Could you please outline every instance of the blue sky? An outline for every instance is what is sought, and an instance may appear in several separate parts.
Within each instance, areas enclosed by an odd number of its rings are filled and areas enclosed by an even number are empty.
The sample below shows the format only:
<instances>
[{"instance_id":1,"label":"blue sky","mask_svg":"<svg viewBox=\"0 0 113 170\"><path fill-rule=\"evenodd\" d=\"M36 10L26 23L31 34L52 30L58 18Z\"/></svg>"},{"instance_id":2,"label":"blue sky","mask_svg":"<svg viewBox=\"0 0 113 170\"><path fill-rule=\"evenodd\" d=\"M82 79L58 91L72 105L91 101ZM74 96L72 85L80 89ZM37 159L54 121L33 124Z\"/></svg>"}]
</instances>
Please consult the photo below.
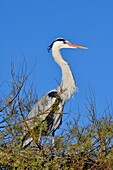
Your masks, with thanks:
<instances>
[{"instance_id":1,"label":"blue sky","mask_svg":"<svg viewBox=\"0 0 113 170\"><path fill-rule=\"evenodd\" d=\"M28 67L28 72L32 67L36 61L36 65L30 79L34 78L35 88L36 86L39 98L50 90L56 88L57 84L56 79L59 83L61 79L61 71L54 61L50 53L47 52L47 48L55 38L62 37L73 43L77 43L81 45L87 46L90 50L83 50L65 49L61 51L65 59L69 62L75 78L79 89L78 93L74 95L74 101L72 98L65 107L66 113L69 109L70 103L72 106L72 108L77 108L79 102L79 106L82 114L84 115L85 106L86 100L86 94L88 94L88 87L89 81L95 90L97 105L99 110L99 114L102 114L105 108L106 104L106 97L109 103L113 98L113 0L105 1L107 0L69 0L71 1L61 0L54 1L52 0L40 0L42 1L34 0L1 0L0 3L0 73L0 85L3 81L10 80L10 65L11 61L15 61L15 66L19 67L17 66L21 63L23 56L23 52L25 55ZM3 87L2 85L2 89L5 93L5 83Z\"/></svg>"}]
</instances>

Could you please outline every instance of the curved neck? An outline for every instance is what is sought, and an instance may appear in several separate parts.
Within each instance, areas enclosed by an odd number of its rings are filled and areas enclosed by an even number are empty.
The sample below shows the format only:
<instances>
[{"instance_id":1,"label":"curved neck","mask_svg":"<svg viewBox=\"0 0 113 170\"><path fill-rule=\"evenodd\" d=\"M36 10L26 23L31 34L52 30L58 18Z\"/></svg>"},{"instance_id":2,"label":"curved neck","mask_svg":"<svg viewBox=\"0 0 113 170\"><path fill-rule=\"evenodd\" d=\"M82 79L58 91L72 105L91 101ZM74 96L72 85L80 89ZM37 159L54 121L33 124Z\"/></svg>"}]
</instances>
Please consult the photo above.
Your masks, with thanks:
<instances>
[{"instance_id":1,"label":"curved neck","mask_svg":"<svg viewBox=\"0 0 113 170\"><path fill-rule=\"evenodd\" d=\"M62 80L60 86L58 86L57 90L60 96L64 103L71 97L76 89L75 81L73 76L72 73L71 69L69 65L62 57L60 51L60 49L56 48L52 48L52 51L53 57L58 65L59 65L62 71Z\"/></svg>"}]
</instances>

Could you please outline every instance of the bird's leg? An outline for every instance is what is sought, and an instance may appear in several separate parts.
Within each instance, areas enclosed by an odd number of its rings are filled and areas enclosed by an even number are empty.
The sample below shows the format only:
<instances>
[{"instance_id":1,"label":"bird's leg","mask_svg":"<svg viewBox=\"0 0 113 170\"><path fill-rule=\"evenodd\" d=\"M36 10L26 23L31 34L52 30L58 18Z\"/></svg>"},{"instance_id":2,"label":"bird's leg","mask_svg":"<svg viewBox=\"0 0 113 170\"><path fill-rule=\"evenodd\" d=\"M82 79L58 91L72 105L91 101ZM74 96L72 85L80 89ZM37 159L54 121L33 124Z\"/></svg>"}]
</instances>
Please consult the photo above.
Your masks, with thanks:
<instances>
[{"instance_id":1,"label":"bird's leg","mask_svg":"<svg viewBox=\"0 0 113 170\"><path fill-rule=\"evenodd\" d=\"M52 147L54 147L55 140L54 139L54 133L52 133Z\"/></svg>"},{"instance_id":2,"label":"bird's leg","mask_svg":"<svg viewBox=\"0 0 113 170\"><path fill-rule=\"evenodd\" d=\"M38 142L39 146L41 143L41 135L39 135Z\"/></svg>"},{"instance_id":3,"label":"bird's leg","mask_svg":"<svg viewBox=\"0 0 113 170\"><path fill-rule=\"evenodd\" d=\"M56 151L55 145L55 141L54 134L56 132L52 132L52 150L55 151Z\"/></svg>"},{"instance_id":4,"label":"bird's leg","mask_svg":"<svg viewBox=\"0 0 113 170\"><path fill-rule=\"evenodd\" d=\"M39 149L42 149L41 140L41 127L40 129L40 133L39 134L38 141L36 143Z\"/></svg>"},{"instance_id":5,"label":"bird's leg","mask_svg":"<svg viewBox=\"0 0 113 170\"><path fill-rule=\"evenodd\" d=\"M53 131L52 133L52 142L51 155L51 159L53 160L55 156L54 152L55 150L54 146L55 146L54 133Z\"/></svg>"}]
</instances>

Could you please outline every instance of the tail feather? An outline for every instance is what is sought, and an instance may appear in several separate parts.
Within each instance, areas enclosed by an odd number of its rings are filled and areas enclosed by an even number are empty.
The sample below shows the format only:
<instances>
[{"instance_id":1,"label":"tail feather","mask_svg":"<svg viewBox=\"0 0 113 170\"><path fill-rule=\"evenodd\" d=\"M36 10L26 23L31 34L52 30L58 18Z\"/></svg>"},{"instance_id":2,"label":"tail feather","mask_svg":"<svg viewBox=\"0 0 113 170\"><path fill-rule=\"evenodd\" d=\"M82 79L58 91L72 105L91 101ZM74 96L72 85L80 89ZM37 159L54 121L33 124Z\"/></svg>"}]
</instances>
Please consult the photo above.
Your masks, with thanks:
<instances>
[{"instance_id":1,"label":"tail feather","mask_svg":"<svg viewBox=\"0 0 113 170\"><path fill-rule=\"evenodd\" d=\"M33 138L31 137L29 137L29 133L27 133L22 140L22 148L24 148L24 149L28 146L30 145L33 140Z\"/></svg>"}]
</instances>

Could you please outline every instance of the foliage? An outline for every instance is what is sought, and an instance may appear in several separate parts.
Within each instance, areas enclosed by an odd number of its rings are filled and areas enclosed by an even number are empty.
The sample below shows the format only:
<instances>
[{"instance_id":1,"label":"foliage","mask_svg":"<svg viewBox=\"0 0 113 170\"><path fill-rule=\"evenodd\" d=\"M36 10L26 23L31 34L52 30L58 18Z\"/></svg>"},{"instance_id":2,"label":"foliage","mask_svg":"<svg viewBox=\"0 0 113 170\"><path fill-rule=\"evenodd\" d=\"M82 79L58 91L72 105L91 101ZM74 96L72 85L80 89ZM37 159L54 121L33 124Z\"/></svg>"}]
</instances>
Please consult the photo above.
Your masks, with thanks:
<instances>
[{"instance_id":1,"label":"foliage","mask_svg":"<svg viewBox=\"0 0 113 170\"><path fill-rule=\"evenodd\" d=\"M18 73L16 74L12 65L11 72L11 76L10 91L8 95L4 95L0 97L0 153L0 169L15 169L22 170L26 169L39 170L77 170L85 170L89 169L96 170L112 170L113 168L113 118L108 107L105 114L99 118L97 118L96 104L94 94L90 93L92 94L87 99L87 113L88 119L87 124L82 127L78 125L79 121L72 120L71 122L67 122L67 127L65 130L61 130L60 134L56 137L55 141L55 145L53 148L51 144L50 136L43 137L43 148L39 149L35 144L37 138L39 134L30 129L29 128L26 123L26 116L29 112L34 104L37 100L37 95L33 90L32 85L28 89L27 83L29 75L26 75L26 69L22 67ZM24 135L25 129L34 139L34 143L30 146L25 149L22 148L22 139ZM46 123L42 123L37 117L37 124L40 128L41 125L44 131L47 127ZM91 92L93 90L90 88Z\"/></svg>"}]
</instances>

